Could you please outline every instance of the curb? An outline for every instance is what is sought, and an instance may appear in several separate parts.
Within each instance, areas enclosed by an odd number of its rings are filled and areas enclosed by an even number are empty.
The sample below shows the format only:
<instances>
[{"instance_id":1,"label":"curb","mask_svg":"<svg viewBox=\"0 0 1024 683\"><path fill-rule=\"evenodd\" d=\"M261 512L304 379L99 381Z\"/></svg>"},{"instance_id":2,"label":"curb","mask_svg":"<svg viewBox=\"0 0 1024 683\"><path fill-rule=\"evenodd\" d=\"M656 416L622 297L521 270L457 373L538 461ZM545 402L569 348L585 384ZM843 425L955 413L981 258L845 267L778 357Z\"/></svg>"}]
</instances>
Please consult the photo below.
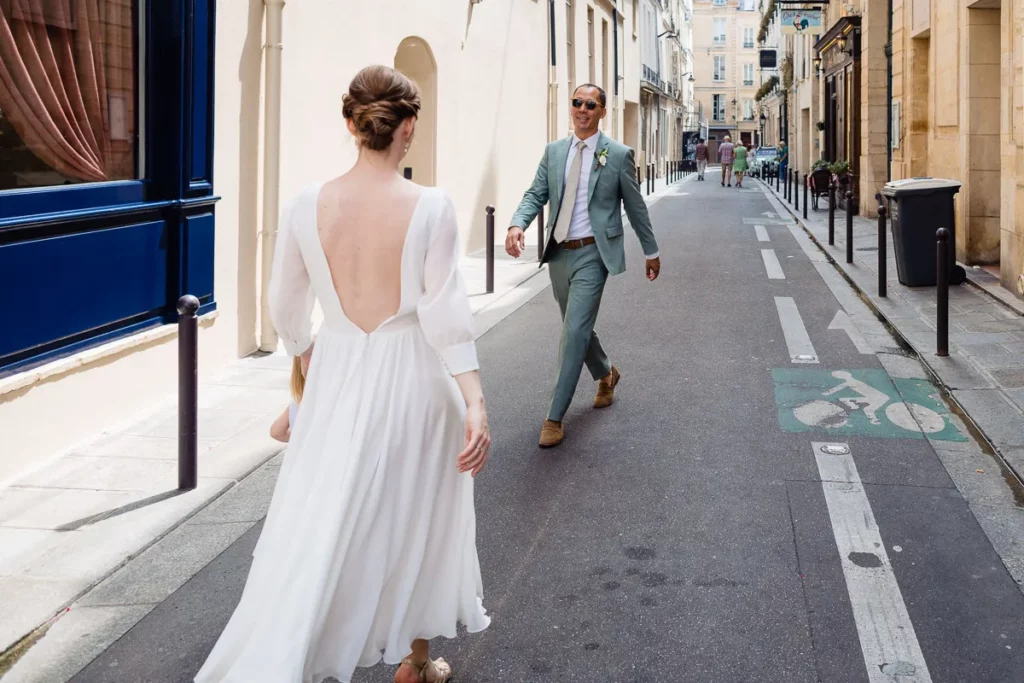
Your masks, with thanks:
<instances>
[{"instance_id":1,"label":"curb","mask_svg":"<svg viewBox=\"0 0 1024 683\"><path fill-rule=\"evenodd\" d=\"M923 354L899 329L876 304L869 294L855 282L803 221L800 215L790 206L774 194L761 180L761 188L767 198L775 204L782 206L840 275L853 289L902 346L912 352L922 364L954 411L963 421L971 435L988 455L995 457L1006 475L1013 478L1018 486L1024 488L1024 472L1018 470L1007 460L981 427L952 393L954 388L945 383L929 361L927 354ZM1007 305L982 288L972 283L972 287L985 293L988 298L1003 306Z\"/></svg>"}]
</instances>

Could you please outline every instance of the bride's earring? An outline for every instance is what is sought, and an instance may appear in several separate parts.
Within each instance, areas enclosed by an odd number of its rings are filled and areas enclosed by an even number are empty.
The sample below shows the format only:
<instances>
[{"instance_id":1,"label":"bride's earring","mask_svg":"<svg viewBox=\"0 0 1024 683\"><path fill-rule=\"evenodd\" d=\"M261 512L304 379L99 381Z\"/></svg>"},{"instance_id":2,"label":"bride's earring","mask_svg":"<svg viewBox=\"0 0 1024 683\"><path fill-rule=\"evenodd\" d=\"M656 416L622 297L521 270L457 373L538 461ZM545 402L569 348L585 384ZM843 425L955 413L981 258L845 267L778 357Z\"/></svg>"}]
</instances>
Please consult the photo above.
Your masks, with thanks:
<instances>
[{"instance_id":1,"label":"bride's earring","mask_svg":"<svg viewBox=\"0 0 1024 683\"><path fill-rule=\"evenodd\" d=\"M408 141L404 146L404 153L408 153L408 152L410 148L410 144Z\"/></svg>"}]
</instances>

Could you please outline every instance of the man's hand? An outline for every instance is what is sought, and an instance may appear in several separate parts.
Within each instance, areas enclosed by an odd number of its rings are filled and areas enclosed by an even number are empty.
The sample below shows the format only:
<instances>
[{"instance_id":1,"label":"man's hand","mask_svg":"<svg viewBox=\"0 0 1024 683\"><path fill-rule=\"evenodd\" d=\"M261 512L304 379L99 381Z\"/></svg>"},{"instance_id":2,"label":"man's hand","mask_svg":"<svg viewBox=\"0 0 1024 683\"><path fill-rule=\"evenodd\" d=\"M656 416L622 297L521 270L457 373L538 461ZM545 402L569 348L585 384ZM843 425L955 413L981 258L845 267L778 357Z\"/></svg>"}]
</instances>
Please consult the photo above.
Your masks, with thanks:
<instances>
[{"instance_id":1,"label":"man's hand","mask_svg":"<svg viewBox=\"0 0 1024 683\"><path fill-rule=\"evenodd\" d=\"M508 229L505 244L506 252L512 257L517 258L522 255L525 248L525 232L521 227L513 226Z\"/></svg>"},{"instance_id":2,"label":"man's hand","mask_svg":"<svg viewBox=\"0 0 1024 683\"><path fill-rule=\"evenodd\" d=\"M653 281L657 279L659 275L661 265L660 258L646 259L646 273L649 281Z\"/></svg>"}]
</instances>

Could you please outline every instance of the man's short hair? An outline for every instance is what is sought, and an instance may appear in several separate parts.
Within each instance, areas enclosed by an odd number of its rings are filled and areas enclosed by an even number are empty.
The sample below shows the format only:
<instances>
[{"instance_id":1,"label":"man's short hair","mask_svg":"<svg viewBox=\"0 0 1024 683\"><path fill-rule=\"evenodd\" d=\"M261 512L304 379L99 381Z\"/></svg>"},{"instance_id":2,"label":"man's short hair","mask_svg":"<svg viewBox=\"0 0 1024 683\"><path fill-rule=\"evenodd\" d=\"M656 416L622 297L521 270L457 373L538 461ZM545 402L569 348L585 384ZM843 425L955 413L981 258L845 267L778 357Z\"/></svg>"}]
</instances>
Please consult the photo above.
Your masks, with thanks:
<instances>
[{"instance_id":1,"label":"man's short hair","mask_svg":"<svg viewBox=\"0 0 1024 683\"><path fill-rule=\"evenodd\" d=\"M607 103L607 97L604 89L597 85L589 83L585 83L578 86L573 93L574 96L581 88L595 88L599 93L599 101L602 107L606 109Z\"/></svg>"}]
</instances>

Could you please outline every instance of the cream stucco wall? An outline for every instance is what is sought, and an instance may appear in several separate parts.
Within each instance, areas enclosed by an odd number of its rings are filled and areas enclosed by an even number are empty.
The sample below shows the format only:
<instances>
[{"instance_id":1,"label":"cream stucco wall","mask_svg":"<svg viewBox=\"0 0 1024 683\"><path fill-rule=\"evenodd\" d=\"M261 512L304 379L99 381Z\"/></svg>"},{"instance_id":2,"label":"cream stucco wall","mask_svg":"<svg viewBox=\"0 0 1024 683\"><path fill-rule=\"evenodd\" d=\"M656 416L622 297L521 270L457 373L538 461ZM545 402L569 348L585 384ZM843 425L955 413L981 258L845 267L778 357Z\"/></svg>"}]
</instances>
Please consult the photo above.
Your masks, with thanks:
<instances>
[{"instance_id":1,"label":"cream stucco wall","mask_svg":"<svg viewBox=\"0 0 1024 683\"><path fill-rule=\"evenodd\" d=\"M1009 291L1018 292L1018 279L1024 270L1024 215L1021 211L1024 188L1024 105L1021 88L1024 18L1022 0L941 3L928 0L895 0L893 22L893 98L902 109L898 130L901 146L893 152L893 178L927 175L956 179L964 183L956 201L957 258L970 264L999 264L1002 283Z\"/></svg>"},{"instance_id":2,"label":"cream stucco wall","mask_svg":"<svg viewBox=\"0 0 1024 683\"><path fill-rule=\"evenodd\" d=\"M372 3L340 3L329 0L295 0L285 6L284 17L280 196L285 201L305 186L347 171L357 156L341 116L341 97L356 70L373 62L393 65L399 45L410 36L427 43L436 64L436 182L450 191L457 205L460 229L468 250L484 246L484 206L494 204L499 223L507 221L533 176L548 135L548 3L541 0L497 0L471 5L443 0L376 0ZM219 310L200 333L200 373L208 375L257 348L259 323L263 78L263 1L257 0L219 1L217 9L214 186L219 199L216 211L215 296ZM72 370L56 374L0 396L0 433L4 433L4 448L0 456L0 482L38 466L78 442L146 410L176 389L176 339L172 335L95 358ZM559 92L558 131L568 131L568 96L563 85ZM630 11L620 7L626 27L619 35L628 60L632 38ZM559 2L557 46L563 49L565 12ZM627 97L638 79L620 66ZM610 3L595 2L595 15L610 18ZM558 53L560 83L565 83L565 52ZM576 0L585 24L587 2Z\"/></svg>"}]
</instances>

